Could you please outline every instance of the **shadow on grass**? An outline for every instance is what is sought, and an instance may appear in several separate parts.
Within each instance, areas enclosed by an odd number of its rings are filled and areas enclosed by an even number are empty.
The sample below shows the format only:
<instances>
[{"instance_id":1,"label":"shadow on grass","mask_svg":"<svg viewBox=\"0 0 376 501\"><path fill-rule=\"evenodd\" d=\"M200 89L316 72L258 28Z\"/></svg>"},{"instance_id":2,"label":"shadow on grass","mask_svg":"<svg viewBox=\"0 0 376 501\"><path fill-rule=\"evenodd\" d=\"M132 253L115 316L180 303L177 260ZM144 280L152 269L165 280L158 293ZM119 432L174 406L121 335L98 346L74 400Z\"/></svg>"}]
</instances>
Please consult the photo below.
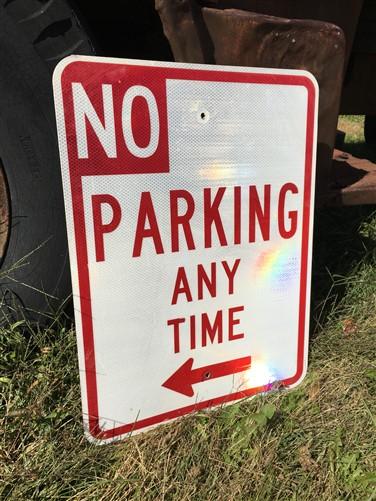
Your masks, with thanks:
<instances>
[{"instance_id":1,"label":"shadow on grass","mask_svg":"<svg viewBox=\"0 0 376 501\"><path fill-rule=\"evenodd\" d=\"M372 224L372 216L375 215L376 206L360 206L336 208L323 208L316 210L315 216L312 277L311 317L311 335L317 334L327 322L329 317L342 298L345 292L347 279L352 275L359 264L372 258L376 243L372 232L367 231L367 227Z\"/></svg>"},{"instance_id":2,"label":"shadow on grass","mask_svg":"<svg viewBox=\"0 0 376 501\"><path fill-rule=\"evenodd\" d=\"M311 334L317 334L327 322L328 318L343 297L346 290L346 282L354 273L356 268L361 263L373 258L373 252L376 247L376 230L368 231L367 227L376 228L376 205L359 206L334 208L329 207L317 209L315 213L313 249L312 286L311 313ZM365 158L376 163L376 146L372 147L362 142L346 142L342 149L347 152L359 158Z\"/></svg>"}]
</instances>

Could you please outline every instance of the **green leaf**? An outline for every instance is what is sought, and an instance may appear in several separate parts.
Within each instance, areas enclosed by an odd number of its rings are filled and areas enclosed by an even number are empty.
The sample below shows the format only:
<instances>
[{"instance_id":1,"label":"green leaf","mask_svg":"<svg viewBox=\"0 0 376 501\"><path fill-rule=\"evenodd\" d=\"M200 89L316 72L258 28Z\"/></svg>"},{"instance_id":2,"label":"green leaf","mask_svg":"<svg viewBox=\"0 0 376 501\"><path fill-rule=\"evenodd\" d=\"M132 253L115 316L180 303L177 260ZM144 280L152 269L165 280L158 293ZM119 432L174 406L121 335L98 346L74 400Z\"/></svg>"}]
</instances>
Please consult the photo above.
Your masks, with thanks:
<instances>
[{"instance_id":1,"label":"green leaf","mask_svg":"<svg viewBox=\"0 0 376 501\"><path fill-rule=\"evenodd\" d=\"M267 404L266 404L262 407L261 412L263 415L267 417L267 419L271 419L274 415L276 411L276 408L274 404L269 403Z\"/></svg>"},{"instance_id":2,"label":"green leaf","mask_svg":"<svg viewBox=\"0 0 376 501\"><path fill-rule=\"evenodd\" d=\"M262 413L256 413L252 415L253 420L261 427L265 426L267 422L267 417Z\"/></svg>"},{"instance_id":3,"label":"green leaf","mask_svg":"<svg viewBox=\"0 0 376 501\"><path fill-rule=\"evenodd\" d=\"M25 325L25 320L19 320L21 321L17 321L10 326L11 330L15 330L22 325Z\"/></svg>"}]
</instances>

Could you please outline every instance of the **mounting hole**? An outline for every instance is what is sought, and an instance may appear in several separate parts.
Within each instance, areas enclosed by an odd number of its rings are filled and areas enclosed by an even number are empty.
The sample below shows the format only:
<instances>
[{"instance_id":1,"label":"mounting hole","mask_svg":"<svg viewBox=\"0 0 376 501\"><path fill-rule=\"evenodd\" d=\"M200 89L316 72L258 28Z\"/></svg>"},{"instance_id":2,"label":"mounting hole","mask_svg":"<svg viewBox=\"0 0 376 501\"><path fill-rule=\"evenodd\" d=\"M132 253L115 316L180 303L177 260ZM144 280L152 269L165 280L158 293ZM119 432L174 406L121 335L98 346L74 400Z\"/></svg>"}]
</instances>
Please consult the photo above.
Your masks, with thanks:
<instances>
[{"instance_id":1,"label":"mounting hole","mask_svg":"<svg viewBox=\"0 0 376 501\"><path fill-rule=\"evenodd\" d=\"M208 111L204 109L201 109L197 114L197 121L200 123L206 123L209 121L210 115Z\"/></svg>"},{"instance_id":2,"label":"mounting hole","mask_svg":"<svg viewBox=\"0 0 376 501\"><path fill-rule=\"evenodd\" d=\"M210 379L211 375L211 374L210 372L206 372L205 374L204 372L203 379L205 380Z\"/></svg>"}]
</instances>

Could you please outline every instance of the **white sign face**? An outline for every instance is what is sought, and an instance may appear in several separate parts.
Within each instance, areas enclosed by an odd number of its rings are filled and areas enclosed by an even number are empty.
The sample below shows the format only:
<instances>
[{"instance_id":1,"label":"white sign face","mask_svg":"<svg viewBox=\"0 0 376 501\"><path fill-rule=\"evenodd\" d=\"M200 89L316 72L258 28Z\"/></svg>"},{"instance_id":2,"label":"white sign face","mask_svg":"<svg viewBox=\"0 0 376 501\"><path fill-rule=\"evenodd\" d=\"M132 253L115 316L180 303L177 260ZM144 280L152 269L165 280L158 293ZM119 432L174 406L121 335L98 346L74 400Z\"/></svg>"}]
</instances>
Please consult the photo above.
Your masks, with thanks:
<instances>
[{"instance_id":1,"label":"white sign face","mask_svg":"<svg viewBox=\"0 0 376 501\"><path fill-rule=\"evenodd\" d=\"M309 72L213 66L72 56L60 63L54 73L54 89L72 274L84 418L88 435L96 441L108 441L138 432L193 411L233 401L268 390L276 383L290 387L303 379L307 364L313 197L315 172L317 84Z\"/></svg>"}]
</instances>

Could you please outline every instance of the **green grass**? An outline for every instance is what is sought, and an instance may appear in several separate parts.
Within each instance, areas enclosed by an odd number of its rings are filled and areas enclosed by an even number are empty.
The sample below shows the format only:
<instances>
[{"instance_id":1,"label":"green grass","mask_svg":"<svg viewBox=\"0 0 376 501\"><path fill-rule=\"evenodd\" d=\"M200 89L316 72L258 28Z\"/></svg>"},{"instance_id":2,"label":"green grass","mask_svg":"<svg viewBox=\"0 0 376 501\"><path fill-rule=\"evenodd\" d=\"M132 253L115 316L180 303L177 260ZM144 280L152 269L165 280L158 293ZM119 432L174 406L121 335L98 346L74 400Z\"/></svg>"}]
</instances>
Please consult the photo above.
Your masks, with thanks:
<instances>
[{"instance_id":1,"label":"green grass","mask_svg":"<svg viewBox=\"0 0 376 501\"><path fill-rule=\"evenodd\" d=\"M0 440L0 499L25 500L39 499L112 500L293 500L376 500L376 213L374 207L363 208L321 209L316 215L310 353L308 375L300 386L290 391L275 390L266 395L207 413L202 412L129 439L118 445L94 446L83 438L82 431L75 334L66 318L59 318L49 330L34 329L20 322L0 332L1 435Z\"/></svg>"}]
</instances>

